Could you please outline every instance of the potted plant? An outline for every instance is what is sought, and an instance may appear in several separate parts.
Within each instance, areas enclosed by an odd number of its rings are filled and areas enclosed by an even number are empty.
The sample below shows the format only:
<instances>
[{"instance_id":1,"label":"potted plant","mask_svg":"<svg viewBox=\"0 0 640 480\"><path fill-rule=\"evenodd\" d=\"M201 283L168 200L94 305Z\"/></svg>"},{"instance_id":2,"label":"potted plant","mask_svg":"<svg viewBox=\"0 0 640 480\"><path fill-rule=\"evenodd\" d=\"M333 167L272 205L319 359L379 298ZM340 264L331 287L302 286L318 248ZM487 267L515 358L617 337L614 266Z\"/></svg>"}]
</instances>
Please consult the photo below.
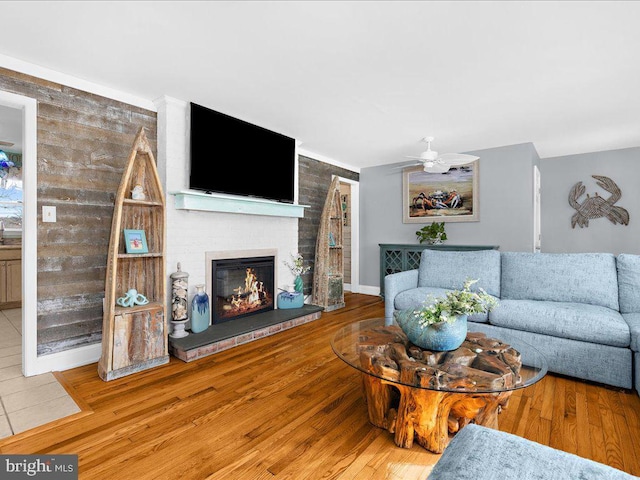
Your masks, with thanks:
<instances>
[{"instance_id":1,"label":"potted plant","mask_svg":"<svg viewBox=\"0 0 640 480\"><path fill-rule=\"evenodd\" d=\"M283 261L283 262L290 270L292 274L295 278L294 283L294 290L299 293L303 292L303 281L301 276L309 271L312 268L308 265L304 266L304 257L299 253L291 254L291 262Z\"/></svg>"},{"instance_id":2,"label":"potted plant","mask_svg":"<svg viewBox=\"0 0 640 480\"><path fill-rule=\"evenodd\" d=\"M466 338L467 330L467 316L472 314L487 313L498 305L497 300L479 287L478 292L471 291L471 286L479 280L466 279L462 290L456 290L449 292L443 297L429 296L421 308L395 312L394 316L396 321L412 343L424 349L436 351L447 351L457 349Z\"/></svg>"},{"instance_id":3,"label":"potted plant","mask_svg":"<svg viewBox=\"0 0 640 480\"><path fill-rule=\"evenodd\" d=\"M445 227L444 222L435 222L421 228L421 229L415 232L421 244L426 242L428 244L442 244L447 238L445 231Z\"/></svg>"}]
</instances>

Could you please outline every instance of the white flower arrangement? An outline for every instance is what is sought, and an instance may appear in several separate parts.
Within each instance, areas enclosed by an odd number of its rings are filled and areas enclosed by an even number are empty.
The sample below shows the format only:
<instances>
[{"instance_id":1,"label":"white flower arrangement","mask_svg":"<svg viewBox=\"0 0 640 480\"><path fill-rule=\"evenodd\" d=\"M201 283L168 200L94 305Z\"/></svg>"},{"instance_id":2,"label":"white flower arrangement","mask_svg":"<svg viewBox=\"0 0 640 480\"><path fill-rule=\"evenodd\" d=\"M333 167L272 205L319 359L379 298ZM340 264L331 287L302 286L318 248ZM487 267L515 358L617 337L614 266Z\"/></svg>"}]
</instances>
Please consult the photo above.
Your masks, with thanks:
<instances>
[{"instance_id":1,"label":"white flower arrangement","mask_svg":"<svg viewBox=\"0 0 640 480\"><path fill-rule=\"evenodd\" d=\"M415 311L415 315L419 323L423 328L429 325L442 322L453 322L458 316L485 313L495 308L498 304L497 300L480 288L478 292L471 292L470 287L479 280L466 279L462 290L457 290L447 293L445 297L440 297L436 298L430 295L422 308Z\"/></svg>"},{"instance_id":2,"label":"white flower arrangement","mask_svg":"<svg viewBox=\"0 0 640 480\"><path fill-rule=\"evenodd\" d=\"M310 265L305 266L303 256L299 253L291 254L291 262L283 261L284 265L288 267L294 276L299 276L304 274L310 271L311 267Z\"/></svg>"}]
</instances>

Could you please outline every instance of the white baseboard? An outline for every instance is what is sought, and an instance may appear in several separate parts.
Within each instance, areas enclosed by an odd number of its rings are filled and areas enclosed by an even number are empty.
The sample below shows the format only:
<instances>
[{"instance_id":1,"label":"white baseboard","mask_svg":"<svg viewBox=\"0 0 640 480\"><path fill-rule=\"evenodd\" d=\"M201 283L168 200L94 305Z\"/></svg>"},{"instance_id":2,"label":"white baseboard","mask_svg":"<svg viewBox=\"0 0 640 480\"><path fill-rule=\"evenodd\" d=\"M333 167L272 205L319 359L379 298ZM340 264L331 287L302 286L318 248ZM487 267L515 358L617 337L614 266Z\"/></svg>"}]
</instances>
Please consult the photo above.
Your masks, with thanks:
<instances>
[{"instance_id":1,"label":"white baseboard","mask_svg":"<svg viewBox=\"0 0 640 480\"><path fill-rule=\"evenodd\" d=\"M101 344L93 344L61 352L45 355L38 356L35 362L30 366L29 371L23 371L23 375L26 377L56 371L62 371L89 364L98 362L101 355Z\"/></svg>"},{"instance_id":2,"label":"white baseboard","mask_svg":"<svg viewBox=\"0 0 640 480\"><path fill-rule=\"evenodd\" d=\"M379 296L380 294L380 287L372 286L360 285L358 289L358 293L369 295Z\"/></svg>"}]
</instances>

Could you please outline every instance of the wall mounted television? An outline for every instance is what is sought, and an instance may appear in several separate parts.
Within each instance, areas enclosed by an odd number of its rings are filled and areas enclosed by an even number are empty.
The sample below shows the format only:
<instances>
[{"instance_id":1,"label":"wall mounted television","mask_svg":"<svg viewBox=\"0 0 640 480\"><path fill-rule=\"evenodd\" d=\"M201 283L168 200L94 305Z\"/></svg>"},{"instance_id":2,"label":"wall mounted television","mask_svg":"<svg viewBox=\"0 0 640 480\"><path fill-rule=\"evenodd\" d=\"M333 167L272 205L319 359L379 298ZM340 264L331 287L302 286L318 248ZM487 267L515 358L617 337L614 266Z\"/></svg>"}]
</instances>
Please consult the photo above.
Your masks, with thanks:
<instances>
[{"instance_id":1,"label":"wall mounted television","mask_svg":"<svg viewBox=\"0 0 640 480\"><path fill-rule=\"evenodd\" d=\"M255 197L287 203L294 203L296 147L294 139L196 104L190 103L190 189L208 192Z\"/></svg>"}]
</instances>

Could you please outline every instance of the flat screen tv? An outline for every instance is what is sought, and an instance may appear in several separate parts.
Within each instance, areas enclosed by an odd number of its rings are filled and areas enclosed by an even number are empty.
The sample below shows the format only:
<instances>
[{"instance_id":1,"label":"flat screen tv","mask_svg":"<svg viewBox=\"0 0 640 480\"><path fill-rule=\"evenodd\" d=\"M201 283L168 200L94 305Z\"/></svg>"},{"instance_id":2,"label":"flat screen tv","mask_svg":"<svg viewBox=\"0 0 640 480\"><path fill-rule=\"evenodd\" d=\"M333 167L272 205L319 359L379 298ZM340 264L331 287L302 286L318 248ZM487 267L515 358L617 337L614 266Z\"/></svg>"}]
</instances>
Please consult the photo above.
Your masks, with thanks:
<instances>
[{"instance_id":1,"label":"flat screen tv","mask_svg":"<svg viewBox=\"0 0 640 480\"><path fill-rule=\"evenodd\" d=\"M190 103L190 188L201 191L255 197L288 203L294 203L295 161L295 139L286 136L196 104Z\"/></svg>"}]
</instances>

